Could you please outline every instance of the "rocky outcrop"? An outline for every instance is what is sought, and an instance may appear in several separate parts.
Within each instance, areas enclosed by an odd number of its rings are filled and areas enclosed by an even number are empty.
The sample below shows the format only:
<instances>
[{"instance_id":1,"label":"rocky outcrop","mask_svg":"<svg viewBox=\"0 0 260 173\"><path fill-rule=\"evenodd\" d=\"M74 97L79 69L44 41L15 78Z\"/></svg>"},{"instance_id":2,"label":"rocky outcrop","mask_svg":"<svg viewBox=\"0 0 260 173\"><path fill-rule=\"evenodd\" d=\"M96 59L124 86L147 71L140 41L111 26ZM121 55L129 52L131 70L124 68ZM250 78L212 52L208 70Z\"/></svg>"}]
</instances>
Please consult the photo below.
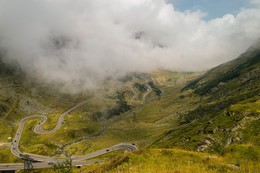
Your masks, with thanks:
<instances>
[{"instance_id":1,"label":"rocky outcrop","mask_svg":"<svg viewBox=\"0 0 260 173\"><path fill-rule=\"evenodd\" d=\"M198 144L196 145L195 150L195 151L202 152L206 149L213 145L215 140L213 137L208 136L204 138L203 141L202 141Z\"/></svg>"}]
</instances>

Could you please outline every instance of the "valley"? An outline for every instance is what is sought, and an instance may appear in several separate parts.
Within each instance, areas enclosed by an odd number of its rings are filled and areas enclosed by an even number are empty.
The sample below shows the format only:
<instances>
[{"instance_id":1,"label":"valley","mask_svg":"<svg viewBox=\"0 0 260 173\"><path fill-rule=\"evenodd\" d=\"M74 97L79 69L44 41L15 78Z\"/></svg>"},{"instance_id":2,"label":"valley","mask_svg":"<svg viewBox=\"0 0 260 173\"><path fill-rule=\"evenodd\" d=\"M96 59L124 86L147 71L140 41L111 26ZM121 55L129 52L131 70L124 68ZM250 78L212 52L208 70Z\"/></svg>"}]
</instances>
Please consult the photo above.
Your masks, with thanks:
<instances>
[{"instance_id":1,"label":"valley","mask_svg":"<svg viewBox=\"0 0 260 173\"><path fill-rule=\"evenodd\" d=\"M10 67L1 64L0 86L0 134L0 166L9 163L16 163L21 164L20 154L26 153L36 161L52 162L63 161L71 157L73 165L81 161L84 172L191 172L251 172L257 172L260 168L260 139L259 128L260 104L259 95L260 71L259 60L260 52L258 48L254 48L243 54L237 59L219 66L206 72L173 72L162 69L149 73L133 73L119 79L120 84L112 89L109 84L102 89L94 92L88 91L77 94L65 94L52 87L27 80L23 73L17 72ZM38 172L53 172L52 169L39 169ZM43 167L50 167L50 164Z\"/></svg>"}]
</instances>

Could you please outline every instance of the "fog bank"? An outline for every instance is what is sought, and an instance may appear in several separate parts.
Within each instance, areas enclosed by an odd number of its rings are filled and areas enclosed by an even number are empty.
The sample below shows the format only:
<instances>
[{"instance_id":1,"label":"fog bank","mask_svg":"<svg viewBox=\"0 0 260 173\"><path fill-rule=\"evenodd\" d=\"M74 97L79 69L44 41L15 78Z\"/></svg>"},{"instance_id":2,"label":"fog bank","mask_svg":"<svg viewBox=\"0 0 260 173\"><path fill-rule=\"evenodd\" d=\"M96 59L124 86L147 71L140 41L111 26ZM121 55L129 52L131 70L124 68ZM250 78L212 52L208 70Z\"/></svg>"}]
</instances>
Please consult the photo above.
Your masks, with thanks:
<instances>
[{"instance_id":1,"label":"fog bank","mask_svg":"<svg viewBox=\"0 0 260 173\"><path fill-rule=\"evenodd\" d=\"M260 35L260 15L259 0L250 0L253 7L249 9L242 9L237 15L227 14L221 18L206 21L202 18L205 14L201 11L189 11L181 12L175 10L173 5L163 0L45 0L39 1L35 0L0 0L0 51L5 62L18 64L23 71L28 75L50 84L54 83L59 85L66 91L78 91L95 88L101 85L105 78L117 78L129 72L148 72L159 68L163 68L176 71L196 71L208 69L234 58L247 49Z\"/></svg>"}]
</instances>

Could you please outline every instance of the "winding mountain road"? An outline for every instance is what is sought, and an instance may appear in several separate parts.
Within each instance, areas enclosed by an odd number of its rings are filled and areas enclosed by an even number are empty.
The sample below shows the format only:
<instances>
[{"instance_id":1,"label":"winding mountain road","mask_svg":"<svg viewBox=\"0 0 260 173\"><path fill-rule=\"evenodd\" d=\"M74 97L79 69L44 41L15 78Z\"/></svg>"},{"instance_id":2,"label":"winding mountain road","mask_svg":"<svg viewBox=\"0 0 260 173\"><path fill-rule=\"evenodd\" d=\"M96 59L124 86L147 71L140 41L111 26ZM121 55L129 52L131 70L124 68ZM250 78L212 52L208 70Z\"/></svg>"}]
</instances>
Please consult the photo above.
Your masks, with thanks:
<instances>
[{"instance_id":1,"label":"winding mountain road","mask_svg":"<svg viewBox=\"0 0 260 173\"><path fill-rule=\"evenodd\" d=\"M38 134L48 134L53 133L60 129L64 121L65 116L67 115L79 107L86 103L87 102L83 102L73 107L62 114L60 116L55 127L51 130L48 131L43 129L43 125L47 122L47 117L43 115L39 115L29 116L24 118L20 121L19 126L11 144L11 150L12 154L20 158L24 158L25 155L30 157L33 161L44 162L54 163L61 162L67 160L64 158L59 158L40 155L29 153L24 153L19 150L19 143L22 136L23 129L27 121L34 119L41 119L40 123L37 124L34 129L34 132ZM84 160L93 158L117 150L124 149L129 151L133 151L139 149L134 145L136 144L126 144L122 143L100 150L99 150L89 154L80 156L76 156L72 157L72 162L78 162ZM13 164L8 165L8 164L3 165L9 168L7 169L9 169L13 166L15 169L15 165ZM0 169L1 171L1 166Z\"/></svg>"},{"instance_id":2,"label":"winding mountain road","mask_svg":"<svg viewBox=\"0 0 260 173\"><path fill-rule=\"evenodd\" d=\"M141 102L137 100L139 95L134 89L133 87L129 87L133 94L133 96L131 98L131 102Z\"/></svg>"},{"instance_id":3,"label":"winding mountain road","mask_svg":"<svg viewBox=\"0 0 260 173\"><path fill-rule=\"evenodd\" d=\"M131 99L131 102L141 102L142 104L145 103L146 99L147 96L153 91L150 85L146 84L144 85L148 88L146 92L143 94L142 99L141 101L137 100L139 96L139 94L135 91L133 87L129 87L130 90L132 91L133 95Z\"/></svg>"},{"instance_id":4,"label":"winding mountain road","mask_svg":"<svg viewBox=\"0 0 260 173\"><path fill-rule=\"evenodd\" d=\"M143 104L146 100L146 97L153 91L150 85L146 84L144 85L148 88L146 93L143 94L142 100Z\"/></svg>"}]
</instances>

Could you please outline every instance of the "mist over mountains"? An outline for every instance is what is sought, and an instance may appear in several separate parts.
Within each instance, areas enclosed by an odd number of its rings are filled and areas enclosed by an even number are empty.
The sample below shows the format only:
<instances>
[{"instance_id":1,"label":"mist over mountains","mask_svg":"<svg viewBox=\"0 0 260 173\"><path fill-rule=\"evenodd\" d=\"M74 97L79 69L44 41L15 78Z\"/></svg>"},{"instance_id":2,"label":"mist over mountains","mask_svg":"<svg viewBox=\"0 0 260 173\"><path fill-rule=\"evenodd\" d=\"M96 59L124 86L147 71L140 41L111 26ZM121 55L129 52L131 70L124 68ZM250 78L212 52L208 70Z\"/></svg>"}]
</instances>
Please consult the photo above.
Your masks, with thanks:
<instances>
[{"instance_id":1,"label":"mist over mountains","mask_svg":"<svg viewBox=\"0 0 260 173\"><path fill-rule=\"evenodd\" d=\"M11 64L16 64L29 76L50 84L54 83L60 85L65 91L78 91L97 88L108 78L118 78L130 72L148 72L159 68L163 68L176 71L196 71L208 69L236 57L247 49L260 35L260 8L258 0L251 1L253 7L249 9L242 9L237 15L227 14L221 18L206 21L202 18L205 14L201 11L189 11L181 12L175 10L173 5L163 0L97 0L93 1L87 0L44 0L40 1L30 0L19 1L11 0L1 0L0 5L0 51L3 62Z\"/></svg>"}]
</instances>

